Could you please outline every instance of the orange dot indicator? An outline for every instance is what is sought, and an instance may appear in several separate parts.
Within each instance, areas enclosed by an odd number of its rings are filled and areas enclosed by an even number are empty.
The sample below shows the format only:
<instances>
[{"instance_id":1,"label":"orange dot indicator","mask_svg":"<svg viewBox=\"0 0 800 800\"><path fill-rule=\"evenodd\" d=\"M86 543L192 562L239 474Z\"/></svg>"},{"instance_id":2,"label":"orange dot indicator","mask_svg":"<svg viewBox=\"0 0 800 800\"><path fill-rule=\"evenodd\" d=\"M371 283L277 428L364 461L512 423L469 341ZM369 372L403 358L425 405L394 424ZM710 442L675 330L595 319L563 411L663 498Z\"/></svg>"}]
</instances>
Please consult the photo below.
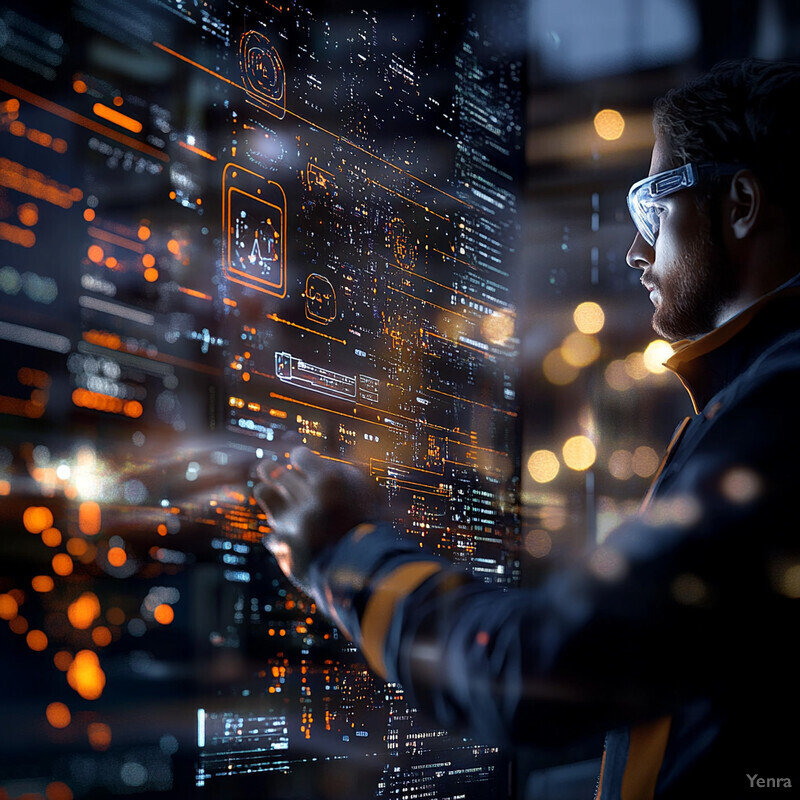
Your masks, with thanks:
<instances>
[{"instance_id":1,"label":"orange dot indicator","mask_svg":"<svg viewBox=\"0 0 800 800\"><path fill-rule=\"evenodd\" d=\"M155 257L149 253L145 253L142 257L142 263L145 268L149 268L155 266Z\"/></svg>"},{"instance_id":2,"label":"orange dot indicator","mask_svg":"<svg viewBox=\"0 0 800 800\"><path fill-rule=\"evenodd\" d=\"M55 547L61 544L62 538L61 532L57 528L51 527L42 531L41 536L44 544L49 547Z\"/></svg>"},{"instance_id":3,"label":"orange dot indicator","mask_svg":"<svg viewBox=\"0 0 800 800\"><path fill-rule=\"evenodd\" d=\"M96 214L94 210L90 208L86 208L83 213L83 216L86 221L94 221Z\"/></svg>"},{"instance_id":4,"label":"orange dot indicator","mask_svg":"<svg viewBox=\"0 0 800 800\"><path fill-rule=\"evenodd\" d=\"M147 282L154 282L159 278L159 273L157 269L153 267L149 267L144 272L144 277Z\"/></svg>"},{"instance_id":5,"label":"orange dot indicator","mask_svg":"<svg viewBox=\"0 0 800 800\"><path fill-rule=\"evenodd\" d=\"M141 225L139 228L137 233L138 237L141 241L145 241L151 237L151 231L149 227L145 225Z\"/></svg>"}]
</instances>

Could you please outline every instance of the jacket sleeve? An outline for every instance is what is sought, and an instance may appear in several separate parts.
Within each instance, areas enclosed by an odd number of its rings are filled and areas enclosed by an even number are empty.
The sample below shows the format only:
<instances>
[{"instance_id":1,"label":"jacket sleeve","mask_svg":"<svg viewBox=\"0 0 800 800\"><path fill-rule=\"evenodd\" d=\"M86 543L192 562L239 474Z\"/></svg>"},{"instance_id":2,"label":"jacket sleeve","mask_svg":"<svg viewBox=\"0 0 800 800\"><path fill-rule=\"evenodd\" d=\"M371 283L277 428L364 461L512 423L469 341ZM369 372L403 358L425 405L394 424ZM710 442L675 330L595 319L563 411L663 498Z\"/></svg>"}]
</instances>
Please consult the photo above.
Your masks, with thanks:
<instances>
[{"instance_id":1,"label":"jacket sleeve","mask_svg":"<svg viewBox=\"0 0 800 800\"><path fill-rule=\"evenodd\" d=\"M402 685L414 704L452 731L459 730L501 743L562 743L668 711L691 697L735 690L737 682L773 681L777 663L794 663L788 630L796 629L800 580L795 580L800 558L794 519L800 422L793 408L798 388L797 372L785 372L754 385L711 418L700 416L691 423L689 446L678 448L672 478L661 486L649 511L622 524L607 540L533 589L508 589L478 581L380 523L360 526L318 560L313 571L314 591L321 609L360 647L375 673ZM753 643L770 640L769 658Z\"/></svg>"}]
</instances>

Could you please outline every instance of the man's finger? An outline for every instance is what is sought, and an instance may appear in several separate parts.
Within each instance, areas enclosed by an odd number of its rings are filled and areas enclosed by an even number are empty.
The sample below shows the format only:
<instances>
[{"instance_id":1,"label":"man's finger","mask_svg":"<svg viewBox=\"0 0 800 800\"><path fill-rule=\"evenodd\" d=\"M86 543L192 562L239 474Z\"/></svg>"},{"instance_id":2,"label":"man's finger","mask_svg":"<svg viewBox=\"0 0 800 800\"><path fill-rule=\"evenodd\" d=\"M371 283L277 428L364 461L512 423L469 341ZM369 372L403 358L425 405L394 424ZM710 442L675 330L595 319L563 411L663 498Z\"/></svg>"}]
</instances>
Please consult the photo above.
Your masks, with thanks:
<instances>
[{"instance_id":1,"label":"man's finger","mask_svg":"<svg viewBox=\"0 0 800 800\"><path fill-rule=\"evenodd\" d=\"M293 448L290 452L290 462L292 466L307 474L317 474L325 467L325 461L321 457L305 446L300 446Z\"/></svg>"},{"instance_id":2,"label":"man's finger","mask_svg":"<svg viewBox=\"0 0 800 800\"><path fill-rule=\"evenodd\" d=\"M255 486L253 490L253 495L261 508L267 515L271 525L273 524L275 516L281 514L287 507L286 497L284 493L278 490L276 486L270 483L260 483Z\"/></svg>"}]
</instances>

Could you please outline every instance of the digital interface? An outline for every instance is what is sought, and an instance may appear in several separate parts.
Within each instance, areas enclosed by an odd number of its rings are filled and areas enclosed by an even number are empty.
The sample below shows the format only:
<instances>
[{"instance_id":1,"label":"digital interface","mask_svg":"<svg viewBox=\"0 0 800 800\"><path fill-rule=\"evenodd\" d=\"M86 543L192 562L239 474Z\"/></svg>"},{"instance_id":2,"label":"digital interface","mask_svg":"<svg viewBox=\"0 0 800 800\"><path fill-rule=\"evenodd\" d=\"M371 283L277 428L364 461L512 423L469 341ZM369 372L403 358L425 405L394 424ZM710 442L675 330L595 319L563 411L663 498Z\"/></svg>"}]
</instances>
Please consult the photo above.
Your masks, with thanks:
<instances>
[{"instance_id":1,"label":"digital interface","mask_svg":"<svg viewBox=\"0 0 800 800\"><path fill-rule=\"evenodd\" d=\"M0 11L0 514L0 673L4 684L0 797L78 798L99 796L488 798L508 795L508 756L496 747L438 729L411 707L401 687L373 677L357 650L279 572L261 543L268 524L250 495L257 462L282 460L288 433L324 457L359 465L378 483L399 534L408 534L488 583L518 583L519 492L518 337L515 299L522 150L523 63L506 46L508 31L521 24L523 7L438 3L367 8L331 3L207 0L74 0L50 14L45 4L7 2Z\"/></svg>"}]
</instances>

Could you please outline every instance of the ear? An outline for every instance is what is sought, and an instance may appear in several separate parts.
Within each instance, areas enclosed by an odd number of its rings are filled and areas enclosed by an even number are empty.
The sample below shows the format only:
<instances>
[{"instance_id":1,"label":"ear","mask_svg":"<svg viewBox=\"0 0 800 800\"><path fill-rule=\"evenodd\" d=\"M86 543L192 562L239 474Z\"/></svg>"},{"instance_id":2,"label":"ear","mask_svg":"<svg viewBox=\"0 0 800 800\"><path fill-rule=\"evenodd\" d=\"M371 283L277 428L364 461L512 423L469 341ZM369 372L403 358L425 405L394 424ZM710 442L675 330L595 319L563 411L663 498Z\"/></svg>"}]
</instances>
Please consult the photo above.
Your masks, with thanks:
<instances>
[{"instance_id":1,"label":"ear","mask_svg":"<svg viewBox=\"0 0 800 800\"><path fill-rule=\"evenodd\" d=\"M736 173L732 179L728 196L729 206L728 218L731 232L736 239L743 239L752 234L761 218L764 210L764 190L761 181L751 170L743 169Z\"/></svg>"}]
</instances>

